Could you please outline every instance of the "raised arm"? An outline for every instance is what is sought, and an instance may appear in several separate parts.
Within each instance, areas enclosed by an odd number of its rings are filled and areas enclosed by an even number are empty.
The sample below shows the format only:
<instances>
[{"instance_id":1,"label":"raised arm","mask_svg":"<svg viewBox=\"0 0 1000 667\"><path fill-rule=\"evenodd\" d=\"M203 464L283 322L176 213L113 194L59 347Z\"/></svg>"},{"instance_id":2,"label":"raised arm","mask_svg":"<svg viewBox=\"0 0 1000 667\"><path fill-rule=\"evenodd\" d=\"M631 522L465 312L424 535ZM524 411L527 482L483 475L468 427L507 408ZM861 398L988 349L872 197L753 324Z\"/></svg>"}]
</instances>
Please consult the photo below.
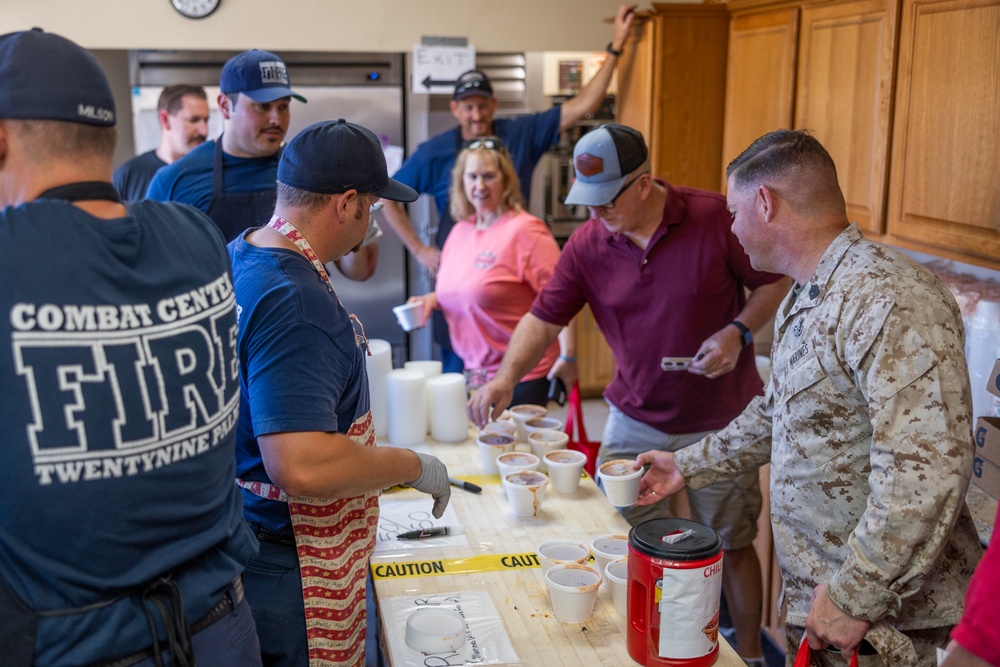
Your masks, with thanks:
<instances>
[{"instance_id":1,"label":"raised arm","mask_svg":"<svg viewBox=\"0 0 1000 667\"><path fill-rule=\"evenodd\" d=\"M560 119L559 130L561 134L574 125L588 114L596 110L604 98L618 59L613 53L609 54L598 71L576 96L566 101L560 108ZM616 13L611 48L617 52L621 51L628 36L634 17L635 5L621 5Z\"/></svg>"}]
</instances>

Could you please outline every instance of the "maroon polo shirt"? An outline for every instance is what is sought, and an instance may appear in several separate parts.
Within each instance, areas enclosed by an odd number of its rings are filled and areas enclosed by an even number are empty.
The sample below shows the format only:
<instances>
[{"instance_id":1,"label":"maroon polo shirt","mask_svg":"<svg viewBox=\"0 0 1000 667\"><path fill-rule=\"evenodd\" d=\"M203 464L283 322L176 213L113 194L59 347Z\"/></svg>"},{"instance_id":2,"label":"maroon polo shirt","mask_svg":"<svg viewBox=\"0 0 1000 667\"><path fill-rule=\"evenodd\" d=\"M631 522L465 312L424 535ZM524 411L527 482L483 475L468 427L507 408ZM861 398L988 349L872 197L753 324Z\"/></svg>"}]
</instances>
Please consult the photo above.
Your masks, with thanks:
<instances>
[{"instance_id":1,"label":"maroon polo shirt","mask_svg":"<svg viewBox=\"0 0 1000 667\"><path fill-rule=\"evenodd\" d=\"M566 325L587 302L616 359L616 374L604 393L606 399L631 417L666 433L689 433L722 428L738 415L754 395L762 393L762 384L755 366L753 346L743 348L734 371L713 379L682 371L662 371L662 357L694 357L703 341L735 319L746 302L744 287L752 290L780 279L779 275L755 271L738 240L730 229L732 219L720 194L690 188L673 187L661 180L656 181L668 190L661 224L644 251L621 235L609 232L599 220L591 219L574 232L564 248L551 278L533 304L531 313L550 324Z\"/></svg>"}]
</instances>

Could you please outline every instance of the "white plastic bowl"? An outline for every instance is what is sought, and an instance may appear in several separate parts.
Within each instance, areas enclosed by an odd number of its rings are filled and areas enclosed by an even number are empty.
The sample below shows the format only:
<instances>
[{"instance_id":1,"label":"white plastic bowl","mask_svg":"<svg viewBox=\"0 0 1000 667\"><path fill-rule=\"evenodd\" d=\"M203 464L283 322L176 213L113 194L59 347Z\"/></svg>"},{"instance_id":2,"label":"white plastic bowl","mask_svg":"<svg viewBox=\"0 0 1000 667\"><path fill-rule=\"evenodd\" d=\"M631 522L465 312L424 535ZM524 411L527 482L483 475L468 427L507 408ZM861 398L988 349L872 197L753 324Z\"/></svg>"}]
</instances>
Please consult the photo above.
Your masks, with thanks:
<instances>
[{"instance_id":1,"label":"white plastic bowl","mask_svg":"<svg viewBox=\"0 0 1000 667\"><path fill-rule=\"evenodd\" d=\"M406 620L405 643L411 648L424 654L434 654L455 652L464 645L466 638L466 626L465 619L453 609L437 607L423 607L412 612Z\"/></svg>"}]
</instances>

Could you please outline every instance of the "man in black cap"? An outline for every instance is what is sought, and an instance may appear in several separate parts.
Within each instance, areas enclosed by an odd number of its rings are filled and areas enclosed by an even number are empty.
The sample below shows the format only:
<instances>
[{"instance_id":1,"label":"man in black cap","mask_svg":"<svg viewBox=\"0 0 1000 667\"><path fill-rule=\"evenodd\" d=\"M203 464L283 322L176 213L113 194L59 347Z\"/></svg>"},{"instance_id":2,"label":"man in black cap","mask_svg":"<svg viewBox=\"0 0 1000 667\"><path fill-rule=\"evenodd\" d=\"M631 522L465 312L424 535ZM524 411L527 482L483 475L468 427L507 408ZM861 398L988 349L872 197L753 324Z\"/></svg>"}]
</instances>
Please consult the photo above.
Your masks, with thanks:
<instances>
[{"instance_id":1,"label":"man in black cap","mask_svg":"<svg viewBox=\"0 0 1000 667\"><path fill-rule=\"evenodd\" d=\"M730 227L732 219L721 194L672 185L651 175L646 144L638 130L610 123L585 134L574 148L575 181L565 201L589 207L592 218L572 235L562 252L553 275L516 329L495 380L478 390L469 405L470 418L480 427L509 404L514 386L586 302L615 356L617 372L604 394L610 409L601 442L600 460L633 459L649 449L676 450L726 426L763 387L756 369L751 332L768 323L789 287L788 278L755 270ZM740 478L690 493L692 518L720 532L725 548L722 586L735 624L739 653L746 659L760 660L761 571L753 546L761 500L756 470ZM620 510L632 525L669 513L666 501L653 506Z\"/></svg>"},{"instance_id":2,"label":"man in black cap","mask_svg":"<svg viewBox=\"0 0 1000 667\"><path fill-rule=\"evenodd\" d=\"M236 316L229 263L220 233L205 215L189 207L146 201L122 205L111 182L116 117L112 90L96 61L84 49L57 35L34 30L0 36L0 283L0 339L6 347L0 357L0 486L6 492L0 516L0 643L3 665L125 665L167 662L173 665L260 665L259 648L239 575L256 552L255 540L242 519L240 495L233 485L235 425L239 396L235 340Z\"/></svg>"},{"instance_id":3,"label":"man in black cap","mask_svg":"<svg viewBox=\"0 0 1000 667\"><path fill-rule=\"evenodd\" d=\"M245 229L263 224L271 215L275 202L275 182L281 150L289 125L292 99L305 103L306 99L290 88L290 79L285 61L273 53L252 48L231 58L222 69L218 105L223 118L223 133L219 139L206 142L178 161L160 170L151 183L147 196L152 199L187 203L206 212L218 225L228 242ZM377 247L368 245L363 252L353 254L337 267L351 279L364 280L373 274L377 259Z\"/></svg>"},{"instance_id":4,"label":"man in black cap","mask_svg":"<svg viewBox=\"0 0 1000 667\"><path fill-rule=\"evenodd\" d=\"M286 147L278 168L278 202L269 223L242 236L230 244L239 317L239 370L243 389L238 429L237 484L243 489L245 516L261 542L261 554L248 568L246 585L267 665L305 666L310 657L344 665L363 665L366 627L365 582L377 526L379 491L403 483L434 496L433 515L440 518L451 496L446 468L437 458L405 449L375 447L365 360L368 345L361 322L339 301L323 265L358 249L367 234L371 205L380 198L392 201L414 201L418 193L389 178L378 137L364 127L339 120L317 123L301 131Z\"/></svg>"},{"instance_id":5,"label":"man in black cap","mask_svg":"<svg viewBox=\"0 0 1000 667\"><path fill-rule=\"evenodd\" d=\"M597 109L604 97L633 22L635 5L621 5L616 14L612 41L606 46L607 57L600 69L575 97L544 112L510 119L494 119L498 103L487 75L477 70L465 72L458 79L450 108L459 125L422 143L393 177L421 193L433 195L437 206L439 223L434 246L424 244L401 204L386 202L383 215L417 261L433 274L437 273L441 248L454 223L449 216L449 195L452 178L451 171L458 153L472 140L493 135L501 139L509 152L518 174L525 203L529 203L532 174L542 155L556 143L560 134ZM437 311L433 322L435 341L442 346L442 358L445 372L462 371L463 363L452 351L447 328L443 316Z\"/></svg>"}]
</instances>

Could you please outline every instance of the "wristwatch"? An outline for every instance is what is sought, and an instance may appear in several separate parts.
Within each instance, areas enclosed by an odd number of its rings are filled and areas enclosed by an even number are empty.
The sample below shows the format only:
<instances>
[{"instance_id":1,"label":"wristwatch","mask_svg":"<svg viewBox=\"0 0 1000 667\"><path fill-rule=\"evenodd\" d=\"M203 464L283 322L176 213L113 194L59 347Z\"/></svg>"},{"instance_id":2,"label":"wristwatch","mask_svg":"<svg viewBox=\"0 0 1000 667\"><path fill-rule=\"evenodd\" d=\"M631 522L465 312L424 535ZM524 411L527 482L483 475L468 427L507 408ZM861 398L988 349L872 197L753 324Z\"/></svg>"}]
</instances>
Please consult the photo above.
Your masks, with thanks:
<instances>
[{"instance_id":1,"label":"wristwatch","mask_svg":"<svg viewBox=\"0 0 1000 667\"><path fill-rule=\"evenodd\" d=\"M620 58L624 50L624 44L620 49L616 50L613 47L613 42L609 42L605 50L609 54L617 58Z\"/></svg>"},{"instance_id":2,"label":"wristwatch","mask_svg":"<svg viewBox=\"0 0 1000 667\"><path fill-rule=\"evenodd\" d=\"M742 343L744 347L751 344L753 340L753 338L751 330L738 320L735 320L730 323L737 328L740 332Z\"/></svg>"}]
</instances>

